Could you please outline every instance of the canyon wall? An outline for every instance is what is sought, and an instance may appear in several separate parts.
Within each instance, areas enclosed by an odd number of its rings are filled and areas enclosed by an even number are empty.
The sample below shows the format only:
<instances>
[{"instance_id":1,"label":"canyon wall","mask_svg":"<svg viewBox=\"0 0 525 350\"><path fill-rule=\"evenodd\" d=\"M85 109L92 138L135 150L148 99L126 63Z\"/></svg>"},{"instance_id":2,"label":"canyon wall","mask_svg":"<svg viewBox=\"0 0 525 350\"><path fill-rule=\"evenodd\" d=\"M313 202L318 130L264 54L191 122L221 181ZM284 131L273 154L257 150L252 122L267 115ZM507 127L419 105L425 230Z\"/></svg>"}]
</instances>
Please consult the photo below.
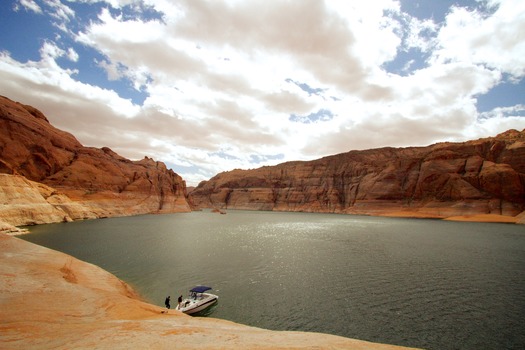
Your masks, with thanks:
<instances>
[{"instance_id":1,"label":"canyon wall","mask_svg":"<svg viewBox=\"0 0 525 350\"><path fill-rule=\"evenodd\" d=\"M191 210L188 200L193 208L209 208L317 212L445 218L456 216L488 214L516 217L525 210L525 131L510 130L497 136L460 143L440 143L426 147L386 148L349 152L306 162L297 161L248 170L236 170L220 173L208 181L203 182L187 196L185 183L182 178L164 165L147 157L136 162L120 156L108 148L85 147L72 135L53 127L42 113L33 107L21 104L0 96L0 220L13 225L23 225L72 220L153 213L185 212Z\"/></svg>"},{"instance_id":2,"label":"canyon wall","mask_svg":"<svg viewBox=\"0 0 525 350\"><path fill-rule=\"evenodd\" d=\"M2 203L0 210L0 220L15 225L23 225L82 219L155 213L188 212L190 208L186 200L186 185L181 177L161 163L146 157L138 161L132 161L120 156L107 147L101 148L85 147L73 136L52 126L44 115L33 107L21 104L0 96L0 175L0 199Z\"/></svg>"},{"instance_id":3,"label":"canyon wall","mask_svg":"<svg viewBox=\"0 0 525 350\"><path fill-rule=\"evenodd\" d=\"M311 161L296 161L249 170L236 170L220 173L208 181L203 182L189 194L190 201L197 208L223 208L257 210L292 211L428 217L443 218L460 215L495 214L499 215L516 216L525 210L525 131L510 130L497 136L463 143L440 143L426 147L386 148L349 152Z\"/></svg>"}]
</instances>

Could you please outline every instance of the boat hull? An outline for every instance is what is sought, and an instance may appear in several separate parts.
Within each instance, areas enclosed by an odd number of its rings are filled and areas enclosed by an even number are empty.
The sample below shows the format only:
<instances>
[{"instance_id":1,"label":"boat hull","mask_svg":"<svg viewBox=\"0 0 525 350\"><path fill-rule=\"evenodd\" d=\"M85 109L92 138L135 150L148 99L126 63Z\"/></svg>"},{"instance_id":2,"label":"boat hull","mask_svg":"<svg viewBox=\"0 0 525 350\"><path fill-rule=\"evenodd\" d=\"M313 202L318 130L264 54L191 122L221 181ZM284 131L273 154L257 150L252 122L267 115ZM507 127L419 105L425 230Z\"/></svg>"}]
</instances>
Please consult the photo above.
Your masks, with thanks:
<instances>
[{"instance_id":1,"label":"boat hull","mask_svg":"<svg viewBox=\"0 0 525 350\"><path fill-rule=\"evenodd\" d=\"M186 314L194 314L202 311L210 307L215 304L218 300L218 296L213 294L205 293L201 293L203 295L196 299L194 298L187 298L182 301L179 305L177 305L175 309L182 312Z\"/></svg>"}]
</instances>

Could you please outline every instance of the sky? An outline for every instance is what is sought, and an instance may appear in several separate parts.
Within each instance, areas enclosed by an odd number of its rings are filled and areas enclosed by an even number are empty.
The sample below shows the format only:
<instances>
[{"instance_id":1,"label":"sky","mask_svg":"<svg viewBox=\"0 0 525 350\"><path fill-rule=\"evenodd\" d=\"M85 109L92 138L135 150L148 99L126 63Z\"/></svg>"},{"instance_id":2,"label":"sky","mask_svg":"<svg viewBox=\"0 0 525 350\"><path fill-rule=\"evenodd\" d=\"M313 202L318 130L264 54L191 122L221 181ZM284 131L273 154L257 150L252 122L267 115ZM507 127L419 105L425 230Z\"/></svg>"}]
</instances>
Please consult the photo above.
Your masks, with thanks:
<instances>
[{"instance_id":1,"label":"sky","mask_svg":"<svg viewBox=\"0 0 525 350\"><path fill-rule=\"evenodd\" d=\"M223 171L254 168L295 160L310 160L349 151L385 147L425 146L444 141L458 142L496 135L509 129L525 130L525 0L382 0L363 1L339 0L3 0L0 9L0 95L39 108L55 127L70 132L85 146L109 148L132 161L148 157L165 163L193 186Z\"/></svg>"}]
</instances>

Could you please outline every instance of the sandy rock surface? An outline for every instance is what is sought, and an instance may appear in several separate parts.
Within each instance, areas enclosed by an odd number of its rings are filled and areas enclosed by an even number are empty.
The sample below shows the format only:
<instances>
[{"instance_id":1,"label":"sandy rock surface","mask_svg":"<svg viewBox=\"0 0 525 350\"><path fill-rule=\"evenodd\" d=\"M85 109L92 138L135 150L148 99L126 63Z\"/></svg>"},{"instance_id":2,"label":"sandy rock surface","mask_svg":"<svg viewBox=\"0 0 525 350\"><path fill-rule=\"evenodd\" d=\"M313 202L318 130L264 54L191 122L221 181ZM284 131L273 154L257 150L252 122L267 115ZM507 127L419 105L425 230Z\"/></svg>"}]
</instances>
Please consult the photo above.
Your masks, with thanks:
<instances>
[{"instance_id":1,"label":"sandy rock surface","mask_svg":"<svg viewBox=\"0 0 525 350\"><path fill-rule=\"evenodd\" d=\"M271 331L240 325L227 321L209 318L194 318L170 309L168 314L162 312L163 308L143 302L129 286L109 273L93 265L78 260L70 256L0 233L0 349L131 349L296 349L402 349L395 346L367 342L329 335L313 333Z\"/></svg>"}]
</instances>

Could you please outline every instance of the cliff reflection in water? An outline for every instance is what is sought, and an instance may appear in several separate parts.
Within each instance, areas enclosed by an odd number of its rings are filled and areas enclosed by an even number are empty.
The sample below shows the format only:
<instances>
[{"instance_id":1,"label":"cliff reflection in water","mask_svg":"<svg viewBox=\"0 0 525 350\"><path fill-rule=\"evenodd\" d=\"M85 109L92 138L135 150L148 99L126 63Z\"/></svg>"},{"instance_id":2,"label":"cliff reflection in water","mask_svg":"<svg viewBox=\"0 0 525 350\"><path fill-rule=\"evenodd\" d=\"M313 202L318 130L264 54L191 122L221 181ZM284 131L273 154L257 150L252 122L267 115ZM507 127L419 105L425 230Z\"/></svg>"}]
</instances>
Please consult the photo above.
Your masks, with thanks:
<instances>
[{"instance_id":1,"label":"cliff reflection in water","mask_svg":"<svg viewBox=\"0 0 525 350\"><path fill-rule=\"evenodd\" d=\"M210 284L220 297L220 304L211 316L264 328L322 332L377 342L434 349L525 348L525 329L521 326L525 315L525 231L521 225L445 222L437 220L398 219L340 215L236 211L228 211L227 215L204 212L141 216L38 226L31 228L32 233L22 238L69 254L100 266L133 285L148 301L162 305L165 296L183 294L195 284Z\"/></svg>"}]
</instances>

